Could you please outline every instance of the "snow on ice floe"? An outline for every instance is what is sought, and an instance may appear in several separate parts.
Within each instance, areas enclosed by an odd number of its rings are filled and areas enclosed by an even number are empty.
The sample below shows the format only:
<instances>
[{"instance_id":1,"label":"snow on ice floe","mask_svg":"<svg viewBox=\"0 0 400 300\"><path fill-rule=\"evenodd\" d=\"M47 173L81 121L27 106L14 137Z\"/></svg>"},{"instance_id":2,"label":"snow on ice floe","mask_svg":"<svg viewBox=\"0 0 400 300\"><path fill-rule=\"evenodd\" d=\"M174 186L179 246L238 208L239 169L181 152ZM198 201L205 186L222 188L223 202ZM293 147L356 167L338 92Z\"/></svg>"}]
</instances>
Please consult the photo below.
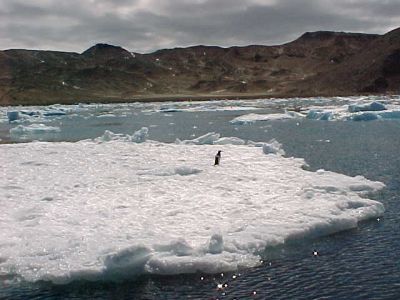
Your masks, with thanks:
<instances>
[{"instance_id":1,"label":"snow on ice floe","mask_svg":"<svg viewBox=\"0 0 400 300\"><path fill-rule=\"evenodd\" d=\"M143 274L171 274L199 272L214 273L255 266L260 263L260 255L266 248L284 243L290 240L316 237L355 227L359 221L383 215L384 208L381 203L366 198L368 194L384 187L382 183L368 180L361 176L352 177L322 170L312 172L303 170L304 160L296 158L287 158L273 154L262 148L245 145L209 145L167 144L156 142L133 143L120 136L110 135L108 142L87 140L74 143L53 143L43 142L0 145L2 164L0 171L0 250L0 275L19 277L28 281L44 280L62 284L75 280L119 280ZM221 166L213 167L214 154L219 150L223 151ZM208 138L218 142L219 137L210 134Z\"/></svg>"}]
</instances>

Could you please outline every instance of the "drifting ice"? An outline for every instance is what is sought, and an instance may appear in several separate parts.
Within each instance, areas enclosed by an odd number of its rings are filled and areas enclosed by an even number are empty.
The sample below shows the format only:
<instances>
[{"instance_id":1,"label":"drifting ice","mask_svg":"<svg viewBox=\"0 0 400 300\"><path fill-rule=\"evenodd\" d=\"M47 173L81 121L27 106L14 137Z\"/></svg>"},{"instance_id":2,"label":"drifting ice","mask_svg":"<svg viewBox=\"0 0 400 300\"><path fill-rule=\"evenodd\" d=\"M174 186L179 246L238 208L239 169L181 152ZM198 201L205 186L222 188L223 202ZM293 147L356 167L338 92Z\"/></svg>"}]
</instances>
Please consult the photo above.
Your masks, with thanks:
<instances>
[{"instance_id":1,"label":"drifting ice","mask_svg":"<svg viewBox=\"0 0 400 300\"><path fill-rule=\"evenodd\" d=\"M13 135L37 135L51 133L56 133L60 132L60 128L58 127L51 126L47 126L43 124L32 124L28 126L19 125L11 129L10 130L10 134Z\"/></svg>"},{"instance_id":2,"label":"drifting ice","mask_svg":"<svg viewBox=\"0 0 400 300\"><path fill-rule=\"evenodd\" d=\"M382 203L364 198L369 193L383 188L383 183L370 181L361 176L351 177L327 171L310 172L302 169L303 160L262 153L270 153L270 149L238 145L201 145L169 144L154 142L135 143L127 142L109 133L108 142L84 141L73 143L33 143L0 145L2 167L0 171L0 220L4 220L0 234L0 274L20 277L29 281L47 280L57 283L65 283L75 280L118 280L146 273L155 274L171 274L201 272L214 273L255 266L260 263L259 255L267 247L282 244L290 240L321 236L356 227L359 221L383 215L384 209ZM223 151L222 164L217 167L213 167L213 158L218 149ZM221 138L214 133L207 135L215 141ZM143 137L147 131L143 129L138 136Z\"/></svg>"},{"instance_id":3,"label":"drifting ice","mask_svg":"<svg viewBox=\"0 0 400 300\"><path fill-rule=\"evenodd\" d=\"M137 143L141 143L146 141L148 136L148 131L149 131L147 127L143 127L137 131L132 135L116 134L111 131L107 130L106 130L102 136L95 139L95 141L99 142L120 141L124 141Z\"/></svg>"},{"instance_id":4,"label":"drifting ice","mask_svg":"<svg viewBox=\"0 0 400 300\"><path fill-rule=\"evenodd\" d=\"M237 117L230 121L233 124L238 125L249 124L253 123L257 121L266 121L279 120L292 119L301 116L300 114L293 112L287 112L283 114L255 114L253 113L244 115Z\"/></svg>"},{"instance_id":5,"label":"drifting ice","mask_svg":"<svg viewBox=\"0 0 400 300\"><path fill-rule=\"evenodd\" d=\"M352 113L356 112L365 111L381 111L386 110L386 108L382 103L374 101L375 102L373 102L369 104L355 104L349 105L348 110L348 111Z\"/></svg>"}]
</instances>

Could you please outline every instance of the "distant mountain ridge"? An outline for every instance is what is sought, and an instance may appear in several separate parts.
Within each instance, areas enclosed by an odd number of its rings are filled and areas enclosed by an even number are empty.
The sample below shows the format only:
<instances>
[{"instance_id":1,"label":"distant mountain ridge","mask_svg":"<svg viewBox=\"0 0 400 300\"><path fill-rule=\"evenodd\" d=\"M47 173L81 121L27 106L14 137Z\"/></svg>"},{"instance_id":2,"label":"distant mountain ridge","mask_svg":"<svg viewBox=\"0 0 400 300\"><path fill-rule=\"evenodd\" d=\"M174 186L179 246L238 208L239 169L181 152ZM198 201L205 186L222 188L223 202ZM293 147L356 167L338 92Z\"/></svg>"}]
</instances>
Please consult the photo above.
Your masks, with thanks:
<instances>
[{"instance_id":1,"label":"distant mountain ridge","mask_svg":"<svg viewBox=\"0 0 400 300\"><path fill-rule=\"evenodd\" d=\"M82 53L15 49L0 51L0 105L94 102L116 102L140 100L185 99L251 97L331 96L350 95L369 93L400 93L400 28L383 35L322 31L305 33L297 39L286 44L275 46L254 45L239 47L196 46L184 48L165 49L147 54L134 53L120 47L106 44L97 44Z\"/></svg>"}]
</instances>

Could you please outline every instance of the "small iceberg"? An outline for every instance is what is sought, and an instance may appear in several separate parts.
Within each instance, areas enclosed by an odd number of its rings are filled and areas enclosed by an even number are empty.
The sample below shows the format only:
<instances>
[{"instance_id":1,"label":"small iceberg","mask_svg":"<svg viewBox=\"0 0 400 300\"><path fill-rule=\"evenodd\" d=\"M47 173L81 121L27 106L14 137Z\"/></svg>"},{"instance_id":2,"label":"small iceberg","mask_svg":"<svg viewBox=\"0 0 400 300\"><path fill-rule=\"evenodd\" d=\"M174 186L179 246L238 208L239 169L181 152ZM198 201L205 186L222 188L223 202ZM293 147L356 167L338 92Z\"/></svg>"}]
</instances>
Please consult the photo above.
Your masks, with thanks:
<instances>
[{"instance_id":1,"label":"small iceberg","mask_svg":"<svg viewBox=\"0 0 400 300\"><path fill-rule=\"evenodd\" d=\"M263 144L263 153L266 154L274 154L281 155L281 156L285 155L285 152L282 147L282 144L277 141L278 140L272 139L267 143Z\"/></svg>"},{"instance_id":2,"label":"small iceberg","mask_svg":"<svg viewBox=\"0 0 400 300\"><path fill-rule=\"evenodd\" d=\"M381 111L386 110L386 108L382 103L374 101L374 102L367 104L353 104L349 105L348 110L351 113L365 111Z\"/></svg>"},{"instance_id":3,"label":"small iceberg","mask_svg":"<svg viewBox=\"0 0 400 300\"><path fill-rule=\"evenodd\" d=\"M20 115L19 117L19 111L9 111L8 110L7 115L9 122L15 121L19 119Z\"/></svg>"},{"instance_id":4,"label":"small iceberg","mask_svg":"<svg viewBox=\"0 0 400 300\"><path fill-rule=\"evenodd\" d=\"M356 114L350 117L351 120L356 121L370 121L380 119L380 116L378 114L370 112L365 112L367 113Z\"/></svg>"},{"instance_id":5,"label":"small iceberg","mask_svg":"<svg viewBox=\"0 0 400 300\"><path fill-rule=\"evenodd\" d=\"M335 117L332 111L327 111L315 109L310 109L307 114L306 117L307 119L316 120L329 121L334 119Z\"/></svg>"},{"instance_id":6,"label":"small iceberg","mask_svg":"<svg viewBox=\"0 0 400 300\"><path fill-rule=\"evenodd\" d=\"M124 134L118 133L113 133L112 131L106 130L103 135L95 139L94 140L94 141L99 142L122 141L138 143L142 143L146 141L148 137L148 133L149 131L147 127L142 127L142 128L134 132L133 135Z\"/></svg>"},{"instance_id":7,"label":"small iceberg","mask_svg":"<svg viewBox=\"0 0 400 300\"><path fill-rule=\"evenodd\" d=\"M57 110L47 110L42 112L42 115L47 117L48 116L62 116L66 115L66 112L65 111Z\"/></svg>"}]
</instances>

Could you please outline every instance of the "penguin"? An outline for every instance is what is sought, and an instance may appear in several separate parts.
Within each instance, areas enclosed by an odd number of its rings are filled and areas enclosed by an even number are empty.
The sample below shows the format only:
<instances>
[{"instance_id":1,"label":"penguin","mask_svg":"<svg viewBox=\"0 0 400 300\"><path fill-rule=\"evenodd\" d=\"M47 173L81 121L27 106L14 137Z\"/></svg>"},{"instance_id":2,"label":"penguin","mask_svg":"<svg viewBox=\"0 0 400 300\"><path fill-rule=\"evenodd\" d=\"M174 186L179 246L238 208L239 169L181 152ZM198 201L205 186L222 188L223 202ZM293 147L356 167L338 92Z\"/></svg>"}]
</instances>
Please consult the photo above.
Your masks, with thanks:
<instances>
[{"instance_id":1,"label":"penguin","mask_svg":"<svg viewBox=\"0 0 400 300\"><path fill-rule=\"evenodd\" d=\"M215 156L215 161L214 166L219 165L221 158L221 152L223 151L219 150L217 154Z\"/></svg>"}]
</instances>

